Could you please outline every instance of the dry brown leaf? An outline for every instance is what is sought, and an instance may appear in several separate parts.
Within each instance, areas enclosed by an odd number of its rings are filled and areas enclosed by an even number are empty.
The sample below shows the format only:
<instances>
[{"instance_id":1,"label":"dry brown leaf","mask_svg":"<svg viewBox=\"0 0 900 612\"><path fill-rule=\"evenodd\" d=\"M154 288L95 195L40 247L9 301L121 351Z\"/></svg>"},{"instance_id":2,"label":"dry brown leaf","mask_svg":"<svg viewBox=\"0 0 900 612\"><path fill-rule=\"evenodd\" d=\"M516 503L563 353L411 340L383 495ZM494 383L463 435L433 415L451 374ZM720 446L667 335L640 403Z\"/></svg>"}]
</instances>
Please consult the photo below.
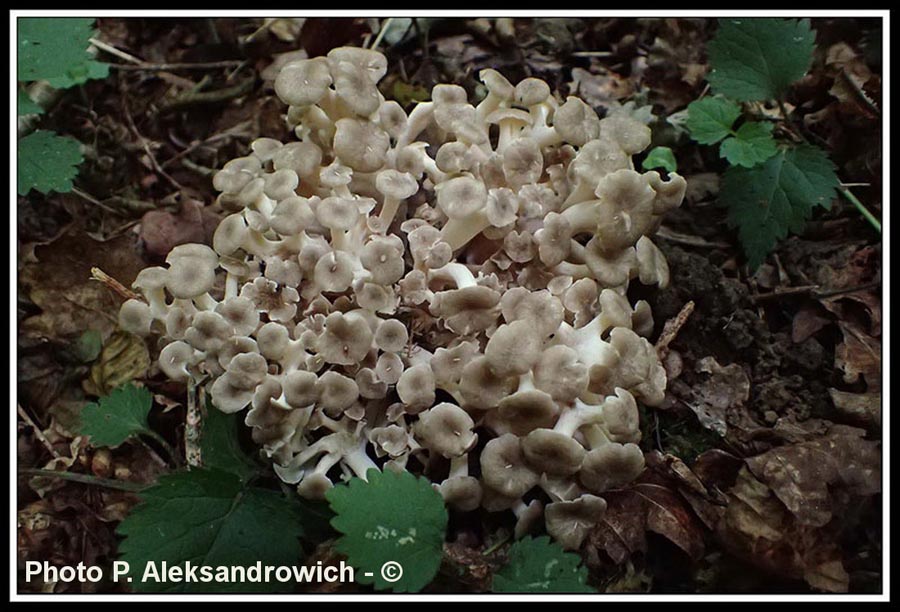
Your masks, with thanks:
<instances>
[{"instance_id":1,"label":"dry brown leaf","mask_svg":"<svg viewBox=\"0 0 900 612\"><path fill-rule=\"evenodd\" d=\"M813 588L833 592L846 592L849 585L849 577L843 566L840 549L835 542L834 535L828 530L800 524L765 484L756 479L748 468L744 466L739 473L736 484L729 492L729 504L717 531L720 542L726 549L765 570L777 575L806 580Z\"/></svg>"},{"instance_id":2,"label":"dry brown leaf","mask_svg":"<svg viewBox=\"0 0 900 612\"><path fill-rule=\"evenodd\" d=\"M94 395L101 396L107 395L116 387L138 378L142 378L151 364L149 353L145 342L142 338L123 331L116 331L104 344L100 355L91 369L90 376L83 384L85 391Z\"/></svg>"},{"instance_id":3,"label":"dry brown leaf","mask_svg":"<svg viewBox=\"0 0 900 612\"><path fill-rule=\"evenodd\" d=\"M881 388L881 341L866 334L851 322L839 321L839 325L843 334L844 341L835 348L835 366L844 372L843 380L848 383L855 383L862 376L867 385L868 392L878 392Z\"/></svg>"},{"instance_id":4,"label":"dry brown leaf","mask_svg":"<svg viewBox=\"0 0 900 612\"><path fill-rule=\"evenodd\" d=\"M120 299L101 283L91 280L91 269L97 266L128 287L139 271L146 266L139 255L135 238L131 235L121 236L105 242L96 241L77 229L73 229L50 244L36 247L35 252L38 262L26 264L19 277L19 286L43 312L23 321L22 329L25 333L52 339L59 339L79 335L89 329L97 330L105 337L115 329Z\"/></svg>"},{"instance_id":5,"label":"dry brown leaf","mask_svg":"<svg viewBox=\"0 0 900 612\"><path fill-rule=\"evenodd\" d=\"M219 216L195 199L185 199L182 203L179 212L174 214L164 210L156 210L145 213L140 222L140 236L148 254L154 257L163 258L176 246L187 243L211 244L212 235L220 220Z\"/></svg>"},{"instance_id":6,"label":"dry brown leaf","mask_svg":"<svg viewBox=\"0 0 900 612\"><path fill-rule=\"evenodd\" d=\"M693 401L689 404L703 426L714 431L721 436L725 436L728 430L728 423L736 421L729 416L741 410L749 397L750 383L747 375L739 364L721 365L712 357L705 357L697 363L695 371L711 375L706 380L692 387Z\"/></svg>"},{"instance_id":7,"label":"dry brown leaf","mask_svg":"<svg viewBox=\"0 0 900 612\"><path fill-rule=\"evenodd\" d=\"M776 447L760 455L746 460L746 464L755 477L770 488L777 497L802 525L821 527L829 522L833 515L833 489L839 489L849 494L864 497L880 492L881 464L880 443L864 439L865 430L834 424L825 436L810 441Z\"/></svg>"},{"instance_id":8,"label":"dry brown leaf","mask_svg":"<svg viewBox=\"0 0 900 612\"><path fill-rule=\"evenodd\" d=\"M605 552L616 563L622 563L634 553L646 551L646 532L650 531L659 534L680 548L691 558L696 560L702 556L704 549L702 530L690 508L676 492L666 486L650 482L641 482L626 489L609 491L603 495L607 502L607 510L599 524L594 528L589 536L589 545Z\"/></svg>"},{"instance_id":9,"label":"dry brown leaf","mask_svg":"<svg viewBox=\"0 0 900 612\"><path fill-rule=\"evenodd\" d=\"M828 391L836 408L846 419L862 426L868 426L872 425L880 427L881 423L881 406L882 398L881 393L876 392L866 393L852 393L832 388Z\"/></svg>"}]
</instances>

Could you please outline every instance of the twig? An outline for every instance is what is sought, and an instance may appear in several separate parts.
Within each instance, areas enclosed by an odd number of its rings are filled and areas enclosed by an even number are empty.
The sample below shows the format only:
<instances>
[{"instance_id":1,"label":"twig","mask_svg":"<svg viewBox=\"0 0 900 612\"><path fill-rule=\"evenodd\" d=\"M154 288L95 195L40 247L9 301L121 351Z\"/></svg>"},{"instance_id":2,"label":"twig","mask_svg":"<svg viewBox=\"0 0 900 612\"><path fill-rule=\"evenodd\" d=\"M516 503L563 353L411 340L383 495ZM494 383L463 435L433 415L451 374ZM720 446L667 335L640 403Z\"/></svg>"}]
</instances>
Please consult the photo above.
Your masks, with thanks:
<instances>
[{"instance_id":1,"label":"twig","mask_svg":"<svg viewBox=\"0 0 900 612\"><path fill-rule=\"evenodd\" d=\"M162 167L165 168L175 162L203 146L211 144L218 141L234 137L237 138L243 136L234 129L240 127L242 128L249 124L251 120L247 120L222 133L216 134L204 140L195 142L162 163Z\"/></svg>"},{"instance_id":2,"label":"twig","mask_svg":"<svg viewBox=\"0 0 900 612\"><path fill-rule=\"evenodd\" d=\"M129 289L97 267L91 267L91 279L102 283L119 295L126 299L144 300L140 295Z\"/></svg>"},{"instance_id":3,"label":"twig","mask_svg":"<svg viewBox=\"0 0 900 612\"><path fill-rule=\"evenodd\" d=\"M372 50L376 50L380 44L386 32L394 22L394 18L392 17L386 19L382 24L377 35L372 43L371 48Z\"/></svg>"},{"instance_id":4,"label":"twig","mask_svg":"<svg viewBox=\"0 0 900 612\"><path fill-rule=\"evenodd\" d=\"M820 290L820 285L807 285L775 289L771 292L754 295L751 299L754 303L791 296L806 295L821 299L854 293L860 291L876 288L881 286L881 281L873 281L873 282L851 287L836 289Z\"/></svg>"},{"instance_id":5,"label":"twig","mask_svg":"<svg viewBox=\"0 0 900 612\"><path fill-rule=\"evenodd\" d=\"M882 233L881 224L875 217L860 201L849 189L844 188L840 188L839 192L856 207L866 220L880 233Z\"/></svg>"},{"instance_id":6,"label":"twig","mask_svg":"<svg viewBox=\"0 0 900 612\"><path fill-rule=\"evenodd\" d=\"M72 191L75 194L93 204L113 214L119 214L119 211L117 211L113 208L105 204L93 196L76 187L73 186Z\"/></svg>"},{"instance_id":7,"label":"twig","mask_svg":"<svg viewBox=\"0 0 900 612\"><path fill-rule=\"evenodd\" d=\"M146 435L158 443L162 447L163 447L170 458L176 466L182 466L182 461L180 456L177 452L160 434L150 429L143 429L142 433Z\"/></svg>"},{"instance_id":8,"label":"twig","mask_svg":"<svg viewBox=\"0 0 900 612\"><path fill-rule=\"evenodd\" d=\"M35 436L54 458L60 458L61 456L55 449L43 433L43 431L35 423L20 404L17 404L17 411L19 415L27 425L29 425L33 431Z\"/></svg>"},{"instance_id":9,"label":"twig","mask_svg":"<svg viewBox=\"0 0 900 612\"><path fill-rule=\"evenodd\" d=\"M202 408L197 405L197 388L192 377L188 379L187 390L187 409L185 427L185 455L187 464L191 467L202 467L202 456L200 444L200 430L202 423Z\"/></svg>"},{"instance_id":10,"label":"twig","mask_svg":"<svg viewBox=\"0 0 900 612\"><path fill-rule=\"evenodd\" d=\"M147 155L154 170L164 177L179 191L183 191L183 187L162 168L151 150L147 141L137 128L131 113L128 101L128 97L123 85L121 91L121 95L125 116L131 130L141 143L142 147Z\"/></svg>"},{"instance_id":11,"label":"twig","mask_svg":"<svg viewBox=\"0 0 900 612\"><path fill-rule=\"evenodd\" d=\"M202 92L185 92L160 105L160 112L176 110L192 106L222 102L235 98L250 92L256 80L255 76L243 81L234 86L218 90Z\"/></svg>"},{"instance_id":12,"label":"twig","mask_svg":"<svg viewBox=\"0 0 900 612\"><path fill-rule=\"evenodd\" d=\"M728 248L732 245L722 242L711 242L701 237L677 232L662 225L657 231L655 235L669 242L695 247L712 248Z\"/></svg>"},{"instance_id":13,"label":"twig","mask_svg":"<svg viewBox=\"0 0 900 612\"><path fill-rule=\"evenodd\" d=\"M105 52L120 58L133 64L143 65L144 61L96 38L90 38L89 42L99 49ZM108 64L113 67L119 67L119 65L113 64Z\"/></svg>"},{"instance_id":14,"label":"twig","mask_svg":"<svg viewBox=\"0 0 900 612\"><path fill-rule=\"evenodd\" d=\"M245 60L224 60L224 61L190 63L161 63L155 64L142 62L138 65L116 64L108 64L113 68L126 71L167 71L190 70L204 70L222 68L231 68L242 64Z\"/></svg>"},{"instance_id":15,"label":"twig","mask_svg":"<svg viewBox=\"0 0 900 612\"><path fill-rule=\"evenodd\" d=\"M90 475L35 468L20 468L16 471L21 475L55 478L91 485L131 492L138 492L146 488L151 485L118 480L103 478Z\"/></svg>"},{"instance_id":16,"label":"twig","mask_svg":"<svg viewBox=\"0 0 900 612\"><path fill-rule=\"evenodd\" d=\"M661 360L665 358L669 351L668 346L675 338L692 313L696 304L692 301L688 301L674 318L670 319L666 322L658 340L657 341L655 347L657 354Z\"/></svg>"}]
</instances>

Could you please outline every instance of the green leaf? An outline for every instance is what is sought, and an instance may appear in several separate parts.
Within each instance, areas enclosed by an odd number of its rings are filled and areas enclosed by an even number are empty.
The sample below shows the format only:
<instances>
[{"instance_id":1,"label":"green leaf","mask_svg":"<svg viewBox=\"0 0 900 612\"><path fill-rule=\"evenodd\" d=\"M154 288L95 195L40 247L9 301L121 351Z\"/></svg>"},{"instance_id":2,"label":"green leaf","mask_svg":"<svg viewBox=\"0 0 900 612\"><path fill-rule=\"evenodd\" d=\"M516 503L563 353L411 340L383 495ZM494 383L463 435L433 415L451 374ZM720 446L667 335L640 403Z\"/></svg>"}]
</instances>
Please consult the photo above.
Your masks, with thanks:
<instances>
[{"instance_id":1,"label":"green leaf","mask_svg":"<svg viewBox=\"0 0 900 612\"><path fill-rule=\"evenodd\" d=\"M208 582L156 582L150 574L143 581L147 568L161 570L162 562L183 567L188 563L213 567L251 567L257 564L295 566L300 561L302 528L296 505L280 493L256 487L244 487L239 477L219 470L195 469L162 475L157 484L140 493L141 501L118 527L117 533L125 538L119 546L121 559L129 563L132 589L141 592L266 592L292 590L293 583L240 581ZM197 578L202 580L202 572L196 571Z\"/></svg>"},{"instance_id":2,"label":"green leaf","mask_svg":"<svg viewBox=\"0 0 900 612\"><path fill-rule=\"evenodd\" d=\"M773 125L769 123L755 122L746 122L738 129L734 136L725 140L720 147L720 156L726 159L732 164L747 167L752 167L768 159L777 153L776 143L772 135Z\"/></svg>"},{"instance_id":3,"label":"green leaf","mask_svg":"<svg viewBox=\"0 0 900 612\"><path fill-rule=\"evenodd\" d=\"M708 55L711 68L708 79L713 91L741 101L754 101L780 98L791 84L801 78L810 69L815 43L815 34L808 19L790 20L771 18L736 18L719 20L719 31L708 45Z\"/></svg>"},{"instance_id":4,"label":"green leaf","mask_svg":"<svg viewBox=\"0 0 900 612\"><path fill-rule=\"evenodd\" d=\"M687 108L688 114L686 125L693 139L700 144L713 144L730 135L732 126L740 115L741 111L740 106L732 101L722 97L707 97L690 103Z\"/></svg>"},{"instance_id":5,"label":"green leaf","mask_svg":"<svg viewBox=\"0 0 900 612\"><path fill-rule=\"evenodd\" d=\"M226 414L214 408L210 404L203 422L202 436L200 444L203 466L220 470L236 475L243 483L258 471L256 464L241 450L238 437L239 423L239 418L237 414Z\"/></svg>"},{"instance_id":6,"label":"green leaf","mask_svg":"<svg viewBox=\"0 0 900 612\"><path fill-rule=\"evenodd\" d=\"M418 478L407 472L379 471L373 468L367 472L368 482L353 477L346 485L335 486L327 492L326 497L336 515L331 522L333 527L344 535L337 541L336 549L347 556L350 564L357 568L357 581L364 584L373 584L379 590L390 588L397 592L417 592L428 584L439 569L448 516L441 497L425 478ZM392 575L385 565L389 562L398 563L403 575L396 581L389 580Z\"/></svg>"},{"instance_id":7,"label":"green leaf","mask_svg":"<svg viewBox=\"0 0 900 612\"><path fill-rule=\"evenodd\" d=\"M675 172L677 169L677 164L673 151L668 147L659 146L651 150L643 161L642 166L644 170L650 170L656 168L662 168L669 172Z\"/></svg>"},{"instance_id":8,"label":"green leaf","mask_svg":"<svg viewBox=\"0 0 900 612\"><path fill-rule=\"evenodd\" d=\"M93 446L117 447L130 437L149 430L147 418L152 405L152 396L149 390L135 386L129 383L115 389L107 396L100 399L98 403L87 404L82 410L80 434L90 436Z\"/></svg>"},{"instance_id":9,"label":"green leaf","mask_svg":"<svg viewBox=\"0 0 900 612\"><path fill-rule=\"evenodd\" d=\"M102 349L102 336L99 331L91 329L84 332L74 344L74 350L76 357L84 363L88 363L93 361L99 356Z\"/></svg>"},{"instance_id":10,"label":"green leaf","mask_svg":"<svg viewBox=\"0 0 900 612\"><path fill-rule=\"evenodd\" d=\"M55 17L19 17L17 21L18 47L17 64L17 80L22 81L49 80L54 87L66 87L83 82L91 78L104 78L108 73L108 65L94 61L87 51L90 39L95 34L93 18Z\"/></svg>"},{"instance_id":11,"label":"green leaf","mask_svg":"<svg viewBox=\"0 0 900 612\"><path fill-rule=\"evenodd\" d=\"M17 190L20 195L25 195L33 188L42 193L71 191L73 187L72 180L77 174L77 167L83 160L79 141L72 138L58 135L54 132L45 130L38 130L17 141Z\"/></svg>"},{"instance_id":12,"label":"green leaf","mask_svg":"<svg viewBox=\"0 0 900 612\"><path fill-rule=\"evenodd\" d=\"M510 547L507 564L494 574L492 589L493 593L594 593L597 591L586 584L588 573L586 568L580 566L581 559L578 555L564 551L560 545L550 541L548 535L536 538L526 537L517 541Z\"/></svg>"},{"instance_id":13,"label":"green leaf","mask_svg":"<svg viewBox=\"0 0 900 612\"><path fill-rule=\"evenodd\" d=\"M20 88L17 94L17 115L41 114L45 112L43 108L33 101L25 90Z\"/></svg>"},{"instance_id":14,"label":"green leaf","mask_svg":"<svg viewBox=\"0 0 900 612\"><path fill-rule=\"evenodd\" d=\"M738 228L738 234L751 269L756 269L779 240L785 237L788 232L801 233L815 206L829 208L839 182L834 165L823 150L810 145L802 145L795 148L783 149L762 164L749 168L733 166L724 173L720 193L720 202L728 207L729 225Z\"/></svg>"},{"instance_id":15,"label":"green leaf","mask_svg":"<svg viewBox=\"0 0 900 612\"><path fill-rule=\"evenodd\" d=\"M89 80L106 78L109 73L109 64L98 62L93 60L89 60L71 70L65 75L47 79L48 83L53 87L59 89L65 89L82 84Z\"/></svg>"}]
</instances>

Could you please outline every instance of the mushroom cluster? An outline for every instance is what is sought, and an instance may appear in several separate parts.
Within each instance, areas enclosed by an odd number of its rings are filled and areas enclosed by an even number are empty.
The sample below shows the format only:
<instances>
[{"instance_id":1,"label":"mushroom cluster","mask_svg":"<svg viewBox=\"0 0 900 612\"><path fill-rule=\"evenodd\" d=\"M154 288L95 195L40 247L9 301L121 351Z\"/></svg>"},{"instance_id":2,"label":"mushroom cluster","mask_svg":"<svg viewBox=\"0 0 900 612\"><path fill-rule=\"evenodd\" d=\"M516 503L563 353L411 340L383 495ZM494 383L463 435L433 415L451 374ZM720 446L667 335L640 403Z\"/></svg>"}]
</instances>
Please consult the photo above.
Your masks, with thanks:
<instances>
[{"instance_id":1,"label":"mushroom cluster","mask_svg":"<svg viewBox=\"0 0 900 612\"><path fill-rule=\"evenodd\" d=\"M680 205L687 185L681 176L636 171L631 158L651 143L647 126L623 114L602 118L577 96L558 102L544 81L529 77L514 85L492 68L479 72L487 94L474 106L461 86L442 83L409 112L382 95L376 85L387 71L386 57L374 51L343 46L323 56L285 64L273 85L298 140L286 144L266 137L253 141L249 155L230 161L212 178L224 216L210 246L191 244L174 247L163 266L144 269L133 283L145 300L129 300L120 308L120 326L133 333L160 338L159 368L171 379L206 385L215 408L232 414L246 409L244 420L281 479L309 498L321 498L338 477L365 476L369 468L415 471L429 477L451 508L515 512L519 534L544 515L548 532L567 548L576 549L606 508L602 493L631 481L643 469L637 402L652 406L661 403L667 377L647 337L655 326L647 301L630 302L626 293L630 280L663 286L669 281L666 259L650 239L665 212Z\"/></svg>"}]
</instances>

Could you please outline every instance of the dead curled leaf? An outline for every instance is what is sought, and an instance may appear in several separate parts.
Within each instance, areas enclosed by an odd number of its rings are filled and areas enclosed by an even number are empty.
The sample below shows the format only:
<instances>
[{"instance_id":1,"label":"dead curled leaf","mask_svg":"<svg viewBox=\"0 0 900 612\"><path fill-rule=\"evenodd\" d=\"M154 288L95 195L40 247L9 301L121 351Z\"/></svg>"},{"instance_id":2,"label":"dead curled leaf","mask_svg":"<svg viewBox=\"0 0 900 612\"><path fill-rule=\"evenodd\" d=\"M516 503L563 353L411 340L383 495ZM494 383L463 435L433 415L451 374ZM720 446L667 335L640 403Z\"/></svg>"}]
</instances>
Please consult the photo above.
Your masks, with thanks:
<instances>
[{"instance_id":1,"label":"dead curled leaf","mask_svg":"<svg viewBox=\"0 0 900 612\"><path fill-rule=\"evenodd\" d=\"M825 591L846 592L849 586L849 577L844 567L840 545L840 531L848 529L847 518L849 511L880 491L881 467L880 442L865 439L863 430L842 425L831 425L822 433L799 438L797 442L777 447L747 460L738 473L735 484L727 492L728 504L716 531L719 540L728 550L766 570L805 581L814 588Z\"/></svg>"},{"instance_id":2,"label":"dead curled leaf","mask_svg":"<svg viewBox=\"0 0 900 612\"><path fill-rule=\"evenodd\" d=\"M850 494L864 497L880 492L881 464L880 442L864 439L865 430L834 424L824 437L791 445L779 446L746 461L747 466L754 476L771 488L776 497L793 513L800 524L819 527L828 523L833 515L831 488L838 488Z\"/></svg>"},{"instance_id":3,"label":"dead curled leaf","mask_svg":"<svg viewBox=\"0 0 900 612\"><path fill-rule=\"evenodd\" d=\"M115 331L104 344L99 357L93 365L88 379L84 381L83 386L85 391L94 395L101 396L107 395L114 388L137 378L143 377L151 363L148 349L144 340L138 336L122 331Z\"/></svg>"},{"instance_id":4,"label":"dead curled leaf","mask_svg":"<svg viewBox=\"0 0 900 612\"><path fill-rule=\"evenodd\" d=\"M140 237L149 255L160 258L164 257L176 246L187 243L211 243L213 233L220 220L219 216L203 206L201 202L191 199L185 199L177 213L161 210L149 211L142 216L140 227Z\"/></svg>"},{"instance_id":5,"label":"dead curled leaf","mask_svg":"<svg viewBox=\"0 0 900 612\"><path fill-rule=\"evenodd\" d=\"M62 339L80 334L89 329L97 330L105 337L116 327L116 317L121 300L106 287L91 279L91 268L99 267L126 286L130 285L137 273L146 265L138 254L135 239L129 235L118 237L105 242L96 241L77 229L72 229L50 244L35 247L37 262L26 263L19 276L19 286L43 312L24 320L21 328L24 333L51 339Z\"/></svg>"},{"instance_id":6,"label":"dead curled leaf","mask_svg":"<svg viewBox=\"0 0 900 612\"><path fill-rule=\"evenodd\" d=\"M718 538L724 547L737 555L774 574L804 580L814 588L832 592L846 592L849 585L849 578L841 560L841 552L830 529L805 525L797 521L767 486L756 478L746 465L739 472L736 484L729 492L729 503L717 530Z\"/></svg>"},{"instance_id":7,"label":"dead curled leaf","mask_svg":"<svg viewBox=\"0 0 900 612\"><path fill-rule=\"evenodd\" d=\"M724 437L727 434L730 414L741 408L749 398L750 390L750 381L740 364L721 365L712 357L705 357L696 364L696 372L710 374L708 379L694 386L692 390L693 400L690 404L691 409L696 413L699 421L705 427Z\"/></svg>"},{"instance_id":8,"label":"dead curled leaf","mask_svg":"<svg viewBox=\"0 0 900 612\"><path fill-rule=\"evenodd\" d=\"M704 549L702 530L688 505L682 500L676 492L664 485L651 482L641 482L626 489L609 491L603 495L607 502L607 510L602 519L588 536L588 545L605 552L615 564L623 563L634 553L647 551L646 531L654 532L666 538L695 560L702 556Z\"/></svg>"}]
</instances>

